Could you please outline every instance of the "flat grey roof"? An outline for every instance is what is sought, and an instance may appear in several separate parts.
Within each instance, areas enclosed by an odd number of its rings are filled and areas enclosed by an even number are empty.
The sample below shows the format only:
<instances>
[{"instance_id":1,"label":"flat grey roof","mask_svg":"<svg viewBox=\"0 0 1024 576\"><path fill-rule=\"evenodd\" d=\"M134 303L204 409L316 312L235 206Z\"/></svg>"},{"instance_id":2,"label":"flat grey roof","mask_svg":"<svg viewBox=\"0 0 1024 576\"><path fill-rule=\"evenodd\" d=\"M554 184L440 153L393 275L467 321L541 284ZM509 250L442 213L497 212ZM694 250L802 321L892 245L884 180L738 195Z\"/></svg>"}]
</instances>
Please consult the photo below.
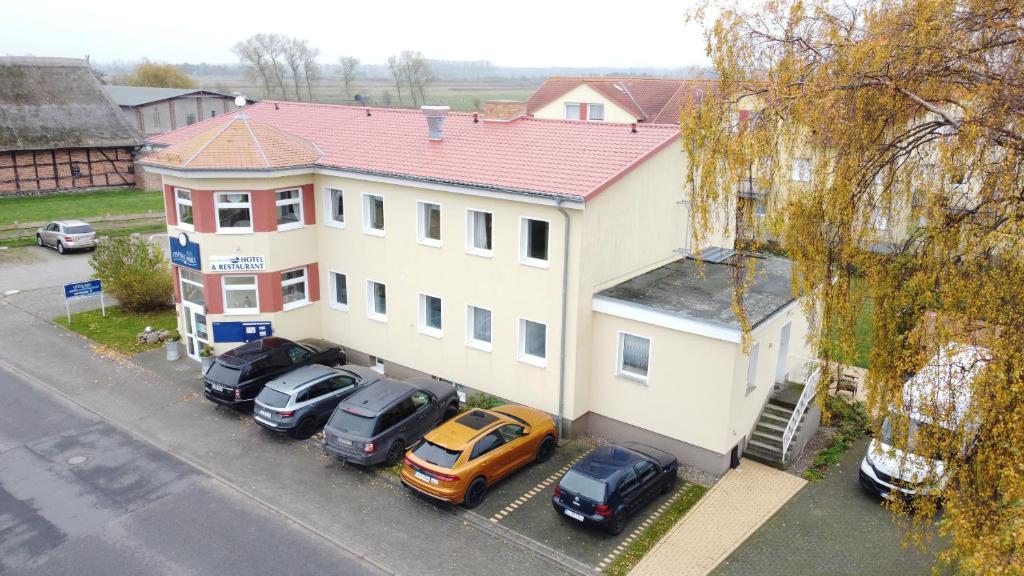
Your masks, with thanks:
<instances>
[{"instance_id":1,"label":"flat grey roof","mask_svg":"<svg viewBox=\"0 0 1024 576\"><path fill-rule=\"evenodd\" d=\"M749 274L752 269L755 275L753 284L748 286L743 303L752 328L794 300L791 287L791 262L785 258L737 255L721 263L704 262L702 271L698 270L697 263L689 258L677 260L600 292L598 296L626 302L684 318L739 330L741 326L732 308L733 292L740 273ZM748 266L740 268L744 260Z\"/></svg>"}]
</instances>

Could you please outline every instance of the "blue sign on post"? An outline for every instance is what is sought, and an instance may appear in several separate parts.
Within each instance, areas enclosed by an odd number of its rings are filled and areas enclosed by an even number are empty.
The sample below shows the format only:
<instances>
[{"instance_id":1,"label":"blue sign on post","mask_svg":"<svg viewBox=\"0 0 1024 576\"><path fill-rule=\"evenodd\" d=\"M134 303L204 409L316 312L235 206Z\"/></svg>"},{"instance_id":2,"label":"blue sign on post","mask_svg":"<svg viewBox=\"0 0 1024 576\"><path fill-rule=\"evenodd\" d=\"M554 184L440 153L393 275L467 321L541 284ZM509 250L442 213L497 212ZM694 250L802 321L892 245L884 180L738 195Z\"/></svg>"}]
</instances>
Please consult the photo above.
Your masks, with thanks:
<instances>
[{"instance_id":1,"label":"blue sign on post","mask_svg":"<svg viewBox=\"0 0 1024 576\"><path fill-rule=\"evenodd\" d=\"M246 322L213 322L213 337L214 341L219 343L232 342L248 342L271 336L273 333L270 321L252 321Z\"/></svg>"},{"instance_id":2,"label":"blue sign on post","mask_svg":"<svg viewBox=\"0 0 1024 576\"><path fill-rule=\"evenodd\" d=\"M64 291L66 299L72 299L82 297L95 295L101 293L102 289L100 280L91 280L85 282L73 283L64 285Z\"/></svg>"},{"instance_id":3,"label":"blue sign on post","mask_svg":"<svg viewBox=\"0 0 1024 576\"><path fill-rule=\"evenodd\" d=\"M171 263L194 270L201 271L201 261L199 244L192 241L185 232L181 232L177 237L173 237L169 239L170 250L171 254Z\"/></svg>"}]
</instances>

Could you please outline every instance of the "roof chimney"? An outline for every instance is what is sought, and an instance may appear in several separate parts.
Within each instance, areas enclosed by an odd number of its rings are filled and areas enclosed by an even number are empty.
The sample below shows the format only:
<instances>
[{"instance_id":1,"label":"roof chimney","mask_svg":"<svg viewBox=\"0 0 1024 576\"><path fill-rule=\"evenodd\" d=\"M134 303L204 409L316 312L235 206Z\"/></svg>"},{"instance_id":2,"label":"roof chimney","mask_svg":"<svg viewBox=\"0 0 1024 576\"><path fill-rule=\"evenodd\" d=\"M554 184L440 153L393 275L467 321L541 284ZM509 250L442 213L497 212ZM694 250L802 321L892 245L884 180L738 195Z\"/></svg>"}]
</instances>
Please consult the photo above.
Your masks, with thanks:
<instances>
[{"instance_id":1,"label":"roof chimney","mask_svg":"<svg viewBox=\"0 0 1024 576\"><path fill-rule=\"evenodd\" d=\"M526 101L502 100L490 100L485 102L483 115L485 121L496 121L505 122L510 121L518 117L526 115Z\"/></svg>"},{"instance_id":2,"label":"roof chimney","mask_svg":"<svg viewBox=\"0 0 1024 576\"><path fill-rule=\"evenodd\" d=\"M427 120L428 128L428 136L430 140L439 141L443 139L443 130L444 122L449 110L449 106L420 106Z\"/></svg>"}]
</instances>

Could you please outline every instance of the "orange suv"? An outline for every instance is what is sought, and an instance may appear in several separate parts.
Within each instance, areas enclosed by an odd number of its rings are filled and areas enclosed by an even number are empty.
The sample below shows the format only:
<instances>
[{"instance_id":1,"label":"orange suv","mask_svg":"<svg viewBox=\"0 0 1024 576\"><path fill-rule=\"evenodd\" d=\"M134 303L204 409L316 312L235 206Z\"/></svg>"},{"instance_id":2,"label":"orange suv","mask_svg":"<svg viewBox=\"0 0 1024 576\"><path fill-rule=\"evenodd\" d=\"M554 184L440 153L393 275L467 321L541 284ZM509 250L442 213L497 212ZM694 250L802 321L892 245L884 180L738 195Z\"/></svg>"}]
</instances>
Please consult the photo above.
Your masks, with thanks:
<instances>
[{"instance_id":1,"label":"orange suv","mask_svg":"<svg viewBox=\"0 0 1024 576\"><path fill-rule=\"evenodd\" d=\"M472 409L446 422L426 435L420 443L406 454L401 473L402 485L435 499L474 508L484 501L488 487L532 461L544 462L552 456L555 450L557 433L554 421L545 412L517 405L504 405L490 410Z\"/></svg>"}]
</instances>

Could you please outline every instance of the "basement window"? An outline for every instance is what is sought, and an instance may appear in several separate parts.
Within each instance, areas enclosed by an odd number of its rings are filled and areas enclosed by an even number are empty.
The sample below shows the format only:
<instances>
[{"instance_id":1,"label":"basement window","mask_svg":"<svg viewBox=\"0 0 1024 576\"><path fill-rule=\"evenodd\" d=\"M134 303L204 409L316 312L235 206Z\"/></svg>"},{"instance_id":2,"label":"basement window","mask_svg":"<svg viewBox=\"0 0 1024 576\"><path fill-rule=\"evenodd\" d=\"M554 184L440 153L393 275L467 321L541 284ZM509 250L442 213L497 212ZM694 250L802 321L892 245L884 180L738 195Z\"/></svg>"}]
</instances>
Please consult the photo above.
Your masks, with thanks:
<instances>
[{"instance_id":1,"label":"basement window","mask_svg":"<svg viewBox=\"0 0 1024 576\"><path fill-rule=\"evenodd\" d=\"M619 331L618 344L617 375L632 380L647 384L649 371L651 339L649 338Z\"/></svg>"}]
</instances>

